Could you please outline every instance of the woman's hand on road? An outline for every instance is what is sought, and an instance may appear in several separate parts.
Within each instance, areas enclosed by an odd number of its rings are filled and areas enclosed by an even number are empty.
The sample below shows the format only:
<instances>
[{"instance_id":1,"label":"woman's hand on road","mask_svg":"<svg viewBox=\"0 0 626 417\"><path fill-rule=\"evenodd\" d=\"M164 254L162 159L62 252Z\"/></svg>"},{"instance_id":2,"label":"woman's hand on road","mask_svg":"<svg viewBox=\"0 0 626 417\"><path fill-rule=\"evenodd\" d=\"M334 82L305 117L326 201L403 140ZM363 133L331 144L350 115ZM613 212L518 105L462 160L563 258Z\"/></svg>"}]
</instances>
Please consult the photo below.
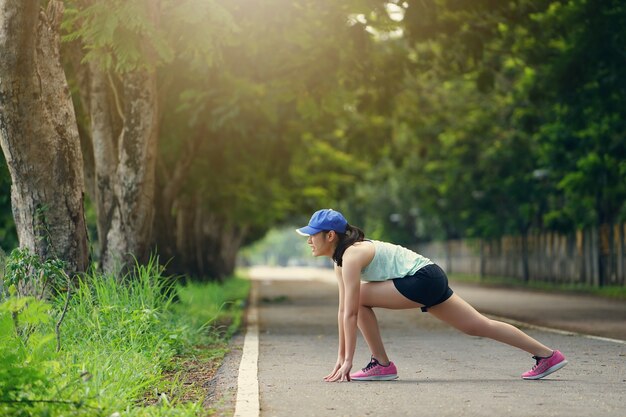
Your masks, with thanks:
<instances>
[{"instance_id":1,"label":"woman's hand on road","mask_svg":"<svg viewBox=\"0 0 626 417\"><path fill-rule=\"evenodd\" d=\"M350 373L352 367L352 363L348 362L344 362L340 368L333 375L326 379L327 382L351 382Z\"/></svg>"},{"instance_id":2,"label":"woman's hand on road","mask_svg":"<svg viewBox=\"0 0 626 417\"><path fill-rule=\"evenodd\" d=\"M336 375L343 364L343 360L342 359L338 359L338 360L330 374L324 377L324 380L328 382L332 378Z\"/></svg>"}]
</instances>

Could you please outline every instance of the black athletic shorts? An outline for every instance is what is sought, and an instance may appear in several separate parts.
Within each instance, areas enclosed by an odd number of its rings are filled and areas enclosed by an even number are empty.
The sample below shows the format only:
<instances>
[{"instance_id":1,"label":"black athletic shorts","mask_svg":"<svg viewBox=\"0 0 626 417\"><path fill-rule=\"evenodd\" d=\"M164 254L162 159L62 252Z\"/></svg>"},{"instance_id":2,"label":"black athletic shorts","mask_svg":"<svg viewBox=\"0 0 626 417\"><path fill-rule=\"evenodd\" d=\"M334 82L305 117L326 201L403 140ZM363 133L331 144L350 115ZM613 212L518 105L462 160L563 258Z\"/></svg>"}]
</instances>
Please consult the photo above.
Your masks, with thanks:
<instances>
[{"instance_id":1,"label":"black athletic shorts","mask_svg":"<svg viewBox=\"0 0 626 417\"><path fill-rule=\"evenodd\" d=\"M424 305L421 309L424 313L429 308L441 303L445 301L452 296L453 292L448 283L448 279L444 271L437 264L430 264L421 268L414 275L394 279L392 280L397 290L403 295L411 300Z\"/></svg>"}]
</instances>

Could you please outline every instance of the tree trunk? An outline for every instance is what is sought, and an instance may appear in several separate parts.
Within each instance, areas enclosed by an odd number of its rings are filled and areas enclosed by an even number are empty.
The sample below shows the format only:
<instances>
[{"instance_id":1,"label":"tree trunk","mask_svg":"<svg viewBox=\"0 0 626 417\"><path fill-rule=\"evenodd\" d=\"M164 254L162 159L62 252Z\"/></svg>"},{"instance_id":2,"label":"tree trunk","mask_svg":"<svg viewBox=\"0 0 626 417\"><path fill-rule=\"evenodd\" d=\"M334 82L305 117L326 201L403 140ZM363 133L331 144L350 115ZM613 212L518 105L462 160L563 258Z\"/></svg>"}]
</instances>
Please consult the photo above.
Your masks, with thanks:
<instances>
[{"instance_id":1,"label":"tree trunk","mask_svg":"<svg viewBox=\"0 0 626 417\"><path fill-rule=\"evenodd\" d=\"M202 227L199 228L202 234L201 239L203 246L197 249L197 261L199 265L203 265L198 278L205 280L213 280L222 281L234 272L236 259L237 254L244 239L247 229L244 227L233 226L214 216L210 216L202 218Z\"/></svg>"},{"instance_id":2,"label":"tree trunk","mask_svg":"<svg viewBox=\"0 0 626 417\"><path fill-rule=\"evenodd\" d=\"M40 1L0 0L0 50L3 56L0 60L0 141L12 179L12 207L21 248L26 247L43 258L57 257L65 261L69 273L86 271L89 261L89 256L83 206L83 190L82 157L76 119L68 86L60 61L58 26L63 14L63 2L51 0L46 12L40 9Z\"/></svg>"},{"instance_id":3,"label":"tree trunk","mask_svg":"<svg viewBox=\"0 0 626 417\"><path fill-rule=\"evenodd\" d=\"M77 87L77 93L74 98L74 107L78 122L78 128L83 159L83 169L85 189L86 194L92 202L95 202L95 166L93 144L89 124L80 121L88 121L91 106L89 93L90 89L90 74L89 67L81 62L83 58L82 44L78 41L73 41L62 45L61 54L65 65L66 73L69 79L74 79Z\"/></svg>"},{"instance_id":4,"label":"tree trunk","mask_svg":"<svg viewBox=\"0 0 626 417\"><path fill-rule=\"evenodd\" d=\"M175 213L180 213L176 208L180 203L183 186L188 181L190 171L197 156L200 145L205 136L205 131L199 130L193 138L187 140L180 156L172 170L168 171L163 160L159 160L157 171L157 183L155 199L155 212L153 229L154 233L153 240L156 244L160 255L167 262L173 266L177 264L183 254L176 251L178 246L182 244L177 242L180 237L177 233L179 219Z\"/></svg>"},{"instance_id":5,"label":"tree trunk","mask_svg":"<svg viewBox=\"0 0 626 417\"><path fill-rule=\"evenodd\" d=\"M109 253L107 236L111 227L113 208L115 200L114 190L115 174L117 163L117 148L112 111L110 103L109 85L106 73L99 68L97 64L92 62L89 66L88 102L91 125L91 135L95 177L93 201L96 209L97 219L98 247L102 265L104 269L110 269L106 259Z\"/></svg>"},{"instance_id":6,"label":"tree trunk","mask_svg":"<svg viewBox=\"0 0 626 417\"><path fill-rule=\"evenodd\" d=\"M247 231L246 227L228 225L224 220L207 213L200 203L201 198L197 195L194 199L177 200L175 208L176 214L176 257L168 261L168 271L187 275L198 281L221 281L234 272L237 254L246 236Z\"/></svg>"},{"instance_id":7,"label":"tree trunk","mask_svg":"<svg viewBox=\"0 0 626 417\"><path fill-rule=\"evenodd\" d=\"M99 206L104 217L99 221L103 238L101 248L101 259L104 270L111 271L132 265L135 258L140 262L146 261L149 251L154 212L155 172L158 132L157 84L155 71L141 69L123 75L122 82L124 103L122 132L118 142L116 160L112 161L114 148L110 146L108 133L101 138L97 138L94 129L94 151L96 155L96 180ZM95 147L103 147L96 152Z\"/></svg>"},{"instance_id":8,"label":"tree trunk","mask_svg":"<svg viewBox=\"0 0 626 417\"><path fill-rule=\"evenodd\" d=\"M84 64L81 59L84 54L80 51L72 62L79 83L81 103L89 117L89 130L90 146L83 146L94 160L92 166L86 166L85 176L89 177L88 169L93 167L93 193L90 193L97 212L98 247L101 269L108 272L117 272L133 265L135 261L146 262L152 243L152 230L154 214L155 176L155 167L159 126L157 83L156 71L148 66L139 65L132 71L120 73L101 67L101 61L97 60ZM150 18L158 25L159 2L150 2ZM93 0L84 3L85 7L95 4Z\"/></svg>"},{"instance_id":9,"label":"tree trunk","mask_svg":"<svg viewBox=\"0 0 626 417\"><path fill-rule=\"evenodd\" d=\"M222 231L221 250L221 254L223 261L223 275L224 277L232 275L235 271L237 256L247 233L247 227L231 226Z\"/></svg>"}]
</instances>

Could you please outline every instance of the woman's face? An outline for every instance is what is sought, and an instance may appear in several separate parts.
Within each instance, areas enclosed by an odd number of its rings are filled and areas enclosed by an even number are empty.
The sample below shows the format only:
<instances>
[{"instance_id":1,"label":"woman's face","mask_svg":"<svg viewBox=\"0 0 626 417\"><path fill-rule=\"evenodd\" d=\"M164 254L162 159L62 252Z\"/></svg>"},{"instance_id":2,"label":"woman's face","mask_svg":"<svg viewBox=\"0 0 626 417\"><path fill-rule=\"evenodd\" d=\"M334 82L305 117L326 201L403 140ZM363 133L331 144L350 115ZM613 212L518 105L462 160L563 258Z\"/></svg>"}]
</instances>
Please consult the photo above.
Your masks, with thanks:
<instances>
[{"instance_id":1,"label":"woman's face","mask_svg":"<svg viewBox=\"0 0 626 417\"><path fill-rule=\"evenodd\" d=\"M314 235L310 235L307 240L307 242L311 248L313 256L325 256L332 257L335 249L335 243L336 233L332 231L327 232L320 232Z\"/></svg>"}]
</instances>

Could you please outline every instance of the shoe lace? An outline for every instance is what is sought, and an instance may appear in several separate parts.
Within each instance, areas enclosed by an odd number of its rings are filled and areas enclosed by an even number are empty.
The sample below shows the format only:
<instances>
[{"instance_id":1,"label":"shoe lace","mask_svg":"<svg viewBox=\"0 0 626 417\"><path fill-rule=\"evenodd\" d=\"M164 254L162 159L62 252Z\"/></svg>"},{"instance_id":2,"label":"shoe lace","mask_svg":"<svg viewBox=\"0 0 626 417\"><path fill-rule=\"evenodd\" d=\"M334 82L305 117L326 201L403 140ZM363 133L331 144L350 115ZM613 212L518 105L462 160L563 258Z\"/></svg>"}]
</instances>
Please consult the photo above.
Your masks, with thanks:
<instances>
[{"instance_id":1,"label":"shoe lace","mask_svg":"<svg viewBox=\"0 0 626 417\"><path fill-rule=\"evenodd\" d=\"M361 370L364 372L366 372L370 370L376 366L380 364L379 363L375 358L371 358L371 360L369 364L364 368Z\"/></svg>"},{"instance_id":2,"label":"shoe lace","mask_svg":"<svg viewBox=\"0 0 626 417\"><path fill-rule=\"evenodd\" d=\"M532 358L536 360L536 364L533 366L532 370L535 370L539 365L542 360L547 359L545 358L536 356L532 356Z\"/></svg>"}]
</instances>

